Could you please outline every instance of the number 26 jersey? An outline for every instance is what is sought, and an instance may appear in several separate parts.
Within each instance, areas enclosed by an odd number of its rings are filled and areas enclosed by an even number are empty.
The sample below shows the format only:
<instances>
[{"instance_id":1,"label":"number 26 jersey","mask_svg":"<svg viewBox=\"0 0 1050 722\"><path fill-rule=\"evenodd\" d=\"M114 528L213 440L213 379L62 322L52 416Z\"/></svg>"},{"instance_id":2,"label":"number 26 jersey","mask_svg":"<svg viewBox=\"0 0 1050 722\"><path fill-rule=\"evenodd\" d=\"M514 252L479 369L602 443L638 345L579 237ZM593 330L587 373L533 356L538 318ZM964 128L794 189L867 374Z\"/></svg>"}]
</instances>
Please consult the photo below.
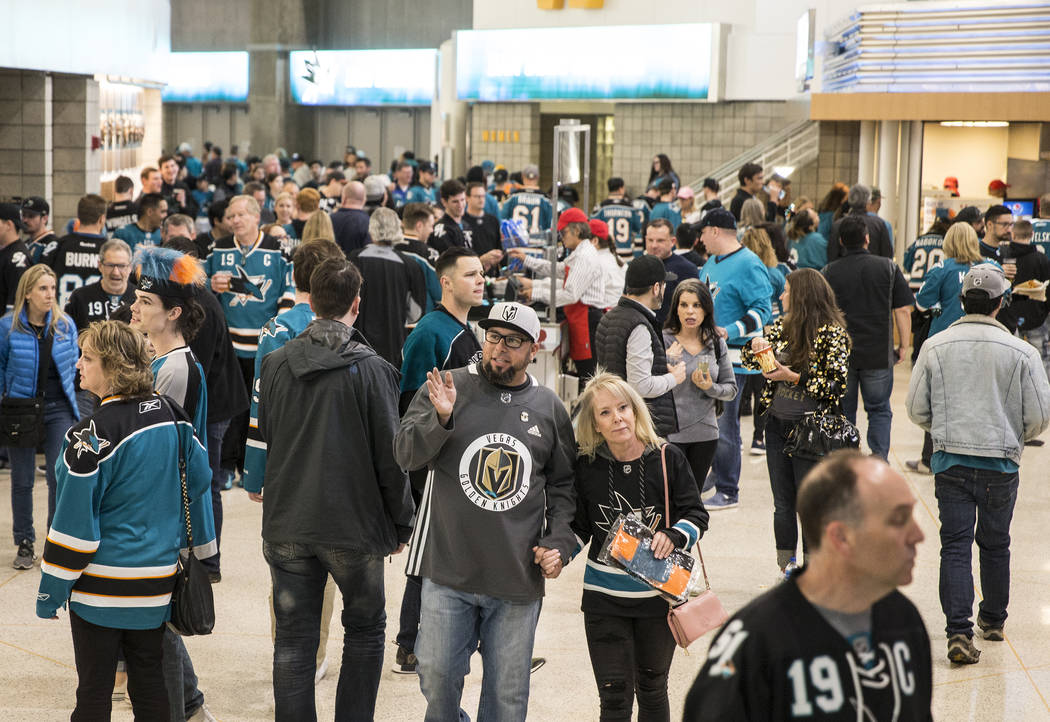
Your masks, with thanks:
<instances>
[{"instance_id":1,"label":"number 26 jersey","mask_svg":"<svg viewBox=\"0 0 1050 722\"><path fill-rule=\"evenodd\" d=\"M688 722L723 722L743 720L808 720L852 722L907 722L931 720L931 662L929 638L915 605L895 590L870 607L870 633L853 637L852 644L824 618L824 613L807 600L793 578L752 601L729 620L712 642L707 659L688 694L683 719Z\"/></svg>"}]
</instances>

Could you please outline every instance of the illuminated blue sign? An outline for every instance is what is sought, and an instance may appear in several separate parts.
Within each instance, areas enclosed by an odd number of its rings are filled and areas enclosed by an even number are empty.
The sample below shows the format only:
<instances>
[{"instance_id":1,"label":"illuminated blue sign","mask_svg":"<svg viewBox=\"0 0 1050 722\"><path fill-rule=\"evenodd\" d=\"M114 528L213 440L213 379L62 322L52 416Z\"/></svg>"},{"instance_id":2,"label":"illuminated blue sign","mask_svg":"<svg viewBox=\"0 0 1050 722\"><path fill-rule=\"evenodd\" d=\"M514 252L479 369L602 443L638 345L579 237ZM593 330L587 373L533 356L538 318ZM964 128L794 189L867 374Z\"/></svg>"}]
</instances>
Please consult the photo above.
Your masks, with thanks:
<instances>
[{"instance_id":1,"label":"illuminated blue sign","mask_svg":"<svg viewBox=\"0 0 1050 722\"><path fill-rule=\"evenodd\" d=\"M246 102L248 97L249 73L249 56L247 52L171 52L166 68L168 84L162 89L162 100L168 102Z\"/></svg>"},{"instance_id":2,"label":"illuminated blue sign","mask_svg":"<svg viewBox=\"0 0 1050 722\"><path fill-rule=\"evenodd\" d=\"M352 50L294 51L289 54L290 86L294 102L306 105L333 105L340 106L363 105L430 105L436 96L437 51L433 49L398 49L394 50Z\"/></svg>"},{"instance_id":3,"label":"illuminated blue sign","mask_svg":"<svg viewBox=\"0 0 1050 722\"><path fill-rule=\"evenodd\" d=\"M693 24L458 31L456 37L458 99L488 101L664 99L706 100L710 93L714 25L706 23Z\"/></svg>"}]
</instances>

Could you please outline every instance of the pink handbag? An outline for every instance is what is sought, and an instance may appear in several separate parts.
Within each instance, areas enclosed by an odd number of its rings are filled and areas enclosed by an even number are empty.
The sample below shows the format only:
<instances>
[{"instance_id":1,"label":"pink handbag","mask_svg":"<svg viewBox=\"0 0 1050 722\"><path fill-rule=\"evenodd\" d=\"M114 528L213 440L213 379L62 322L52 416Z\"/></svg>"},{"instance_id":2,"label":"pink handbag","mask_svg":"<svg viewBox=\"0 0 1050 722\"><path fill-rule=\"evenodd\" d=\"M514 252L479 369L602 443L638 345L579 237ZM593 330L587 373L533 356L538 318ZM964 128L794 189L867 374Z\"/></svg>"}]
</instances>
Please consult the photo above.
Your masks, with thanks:
<instances>
[{"instance_id":1,"label":"pink handbag","mask_svg":"<svg viewBox=\"0 0 1050 722\"><path fill-rule=\"evenodd\" d=\"M706 589L698 596L677 606L670 606L668 614L668 623L673 637L678 647L687 648L693 642L708 632L718 628L728 620L729 616L717 596L711 589L698 541L696 548L703 572ZM666 443L661 449L661 459L665 496L665 525L670 528L669 492L666 465Z\"/></svg>"}]
</instances>

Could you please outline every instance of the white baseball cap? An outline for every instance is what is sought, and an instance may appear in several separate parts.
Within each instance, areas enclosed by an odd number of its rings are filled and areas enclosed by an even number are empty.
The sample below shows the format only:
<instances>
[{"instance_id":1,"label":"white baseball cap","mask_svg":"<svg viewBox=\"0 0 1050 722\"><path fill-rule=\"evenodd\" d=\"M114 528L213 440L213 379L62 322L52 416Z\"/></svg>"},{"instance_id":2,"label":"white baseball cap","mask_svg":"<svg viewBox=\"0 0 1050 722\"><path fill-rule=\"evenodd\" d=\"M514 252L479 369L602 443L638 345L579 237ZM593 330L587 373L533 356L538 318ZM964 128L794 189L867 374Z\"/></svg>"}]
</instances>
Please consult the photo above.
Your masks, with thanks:
<instances>
[{"instance_id":1,"label":"white baseball cap","mask_svg":"<svg viewBox=\"0 0 1050 722\"><path fill-rule=\"evenodd\" d=\"M535 310L528 306L514 302L502 302L494 305L490 311L488 317L479 322L479 326L484 329L495 327L508 328L523 333L535 343L541 338L541 325Z\"/></svg>"}]
</instances>

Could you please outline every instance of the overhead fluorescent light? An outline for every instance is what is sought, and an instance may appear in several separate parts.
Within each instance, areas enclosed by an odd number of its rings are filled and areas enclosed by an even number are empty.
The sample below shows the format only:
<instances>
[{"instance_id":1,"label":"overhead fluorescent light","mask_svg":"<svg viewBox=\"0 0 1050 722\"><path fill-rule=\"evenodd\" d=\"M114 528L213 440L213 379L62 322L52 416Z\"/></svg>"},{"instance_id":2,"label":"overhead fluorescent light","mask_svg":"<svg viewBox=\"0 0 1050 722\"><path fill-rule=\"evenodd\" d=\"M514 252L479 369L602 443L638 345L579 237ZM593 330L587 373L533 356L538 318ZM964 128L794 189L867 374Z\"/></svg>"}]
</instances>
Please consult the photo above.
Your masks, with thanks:
<instances>
[{"instance_id":1,"label":"overhead fluorescent light","mask_svg":"<svg viewBox=\"0 0 1050 722\"><path fill-rule=\"evenodd\" d=\"M987 128L1008 127L1010 122L1004 121L941 121L940 125L944 127L964 127Z\"/></svg>"},{"instance_id":2,"label":"overhead fluorescent light","mask_svg":"<svg viewBox=\"0 0 1050 722\"><path fill-rule=\"evenodd\" d=\"M776 166L773 168L774 174L778 175L784 178L787 178L794 172L795 168L794 166Z\"/></svg>"}]
</instances>

